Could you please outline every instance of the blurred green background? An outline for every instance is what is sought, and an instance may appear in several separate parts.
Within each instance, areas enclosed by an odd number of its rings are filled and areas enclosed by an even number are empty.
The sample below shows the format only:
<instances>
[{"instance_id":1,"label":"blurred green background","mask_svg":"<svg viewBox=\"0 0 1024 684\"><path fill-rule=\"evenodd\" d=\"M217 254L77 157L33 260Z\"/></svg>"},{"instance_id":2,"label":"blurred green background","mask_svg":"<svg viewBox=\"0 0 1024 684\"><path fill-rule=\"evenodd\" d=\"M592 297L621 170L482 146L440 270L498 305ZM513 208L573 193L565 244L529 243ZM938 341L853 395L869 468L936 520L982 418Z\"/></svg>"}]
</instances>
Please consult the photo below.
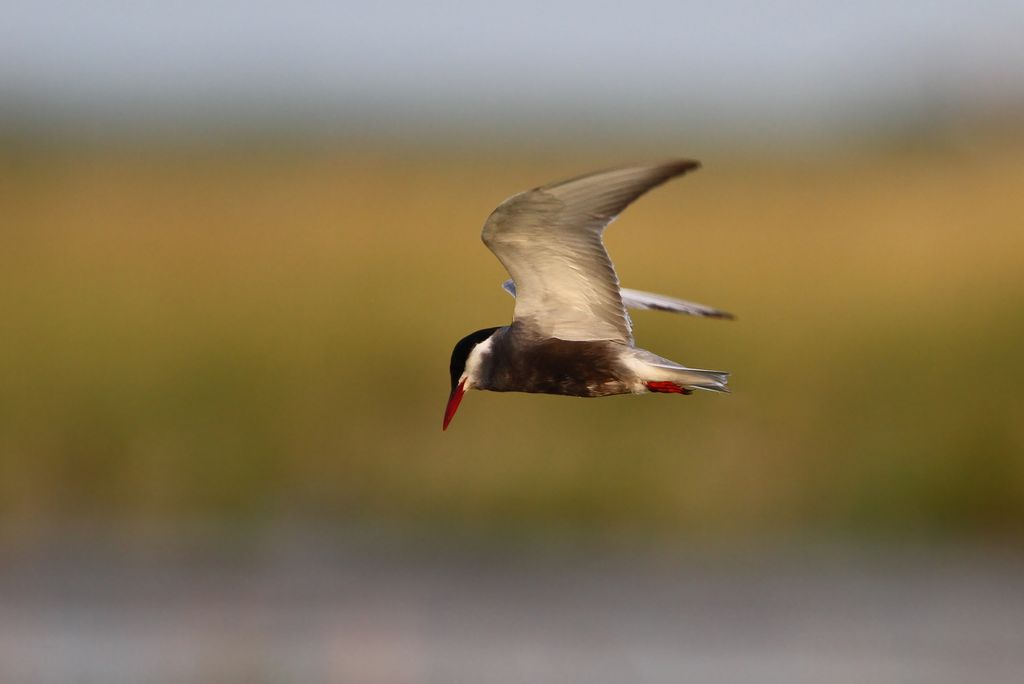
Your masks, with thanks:
<instances>
[{"instance_id":1,"label":"blurred green background","mask_svg":"<svg viewBox=\"0 0 1024 684\"><path fill-rule=\"evenodd\" d=\"M750 541L775 536L977 536L1019 541L1024 524L1024 315L1024 139L1016 130L958 143L902 146L887 140L812 156L721 153L704 156L705 168L642 199L609 231L606 239L624 285L705 301L738 313L734 324L641 312L634 315L638 344L694 366L732 370L733 395L619 397L596 400L473 392L447 434L440 431L451 346L468 331L509 321L513 301L498 287L506 275L478 238L483 219L505 196L534 185L628 159L625 152L406 151L341 143L287 150L173 145L6 147L0 179L3 354L0 358L0 515L8 533L33 535L66 521L170 524L201 519L248 527L304 519L488 535L592 535ZM674 144L659 156L691 152Z\"/></svg>"},{"instance_id":2,"label":"blurred green background","mask_svg":"<svg viewBox=\"0 0 1024 684\"><path fill-rule=\"evenodd\" d=\"M28 4L6 8L0 43L0 340L0 530L13 539L37 539L74 524L145 529L207 524L258 531L288 521L484 538L623 539L750 544L773 539L978 539L1018 543L1024 533L1024 165L1022 13L1010 4L953 3L929 10L882 2L860 6L652 3L582 12L580 3L455 6L440 14L403 1L358 10L324 4L293 11L273 2L241 12L190 4L117 12L69 2L59 21ZM639 312L635 317L638 344L691 366L732 371L732 396L620 397L598 401L474 392L447 433L440 431L450 349L466 332L509 322L513 301L498 288L506 273L478 240L482 222L502 198L542 183L612 165L675 156L698 157L705 168L640 200L606 235L623 284L720 306L739 315L734 324Z\"/></svg>"}]
</instances>

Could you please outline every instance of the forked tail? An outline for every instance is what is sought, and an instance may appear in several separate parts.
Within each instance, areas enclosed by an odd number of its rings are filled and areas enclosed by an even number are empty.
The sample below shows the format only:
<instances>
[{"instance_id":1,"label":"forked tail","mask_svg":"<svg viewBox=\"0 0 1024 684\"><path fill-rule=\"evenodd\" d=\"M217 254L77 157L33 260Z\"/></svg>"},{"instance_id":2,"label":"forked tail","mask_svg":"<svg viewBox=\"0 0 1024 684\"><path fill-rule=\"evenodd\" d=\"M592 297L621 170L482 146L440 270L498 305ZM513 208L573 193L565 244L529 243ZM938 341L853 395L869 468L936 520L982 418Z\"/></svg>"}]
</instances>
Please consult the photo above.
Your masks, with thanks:
<instances>
[{"instance_id":1,"label":"forked tail","mask_svg":"<svg viewBox=\"0 0 1024 684\"><path fill-rule=\"evenodd\" d=\"M674 392L667 386L674 385L679 388L680 393L689 393L682 390L699 389L718 392L728 392L728 372L683 368L675 369L658 367L657 379L645 383L649 390L657 392Z\"/></svg>"},{"instance_id":2,"label":"forked tail","mask_svg":"<svg viewBox=\"0 0 1024 684\"><path fill-rule=\"evenodd\" d=\"M644 386L649 391L688 394L695 389L728 393L729 372L689 368L640 348L631 349L632 361L630 365Z\"/></svg>"}]
</instances>

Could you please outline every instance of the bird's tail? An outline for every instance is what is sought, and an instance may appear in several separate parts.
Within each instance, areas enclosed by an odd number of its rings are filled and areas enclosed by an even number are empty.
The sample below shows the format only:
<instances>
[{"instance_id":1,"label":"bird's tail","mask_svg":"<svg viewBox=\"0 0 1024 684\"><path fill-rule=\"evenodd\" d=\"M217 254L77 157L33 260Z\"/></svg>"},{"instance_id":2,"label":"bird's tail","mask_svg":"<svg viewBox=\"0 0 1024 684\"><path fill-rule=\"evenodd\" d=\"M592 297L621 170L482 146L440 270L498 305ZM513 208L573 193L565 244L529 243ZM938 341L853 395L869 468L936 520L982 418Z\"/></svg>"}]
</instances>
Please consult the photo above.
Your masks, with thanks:
<instances>
[{"instance_id":1,"label":"bird's tail","mask_svg":"<svg viewBox=\"0 0 1024 684\"><path fill-rule=\"evenodd\" d=\"M671 381L687 389L692 388L720 392L729 392L728 385L728 372L696 369L680 369L672 374Z\"/></svg>"},{"instance_id":2,"label":"bird's tail","mask_svg":"<svg viewBox=\"0 0 1024 684\"><path fill-rule=\"evenodd\" d=\"M729 372L688 368L642 349L633 349L634 359L639 362L634 368L649 391L679 393L689 393L692 388L727 393Z\"/></svg>"}]
</instances>

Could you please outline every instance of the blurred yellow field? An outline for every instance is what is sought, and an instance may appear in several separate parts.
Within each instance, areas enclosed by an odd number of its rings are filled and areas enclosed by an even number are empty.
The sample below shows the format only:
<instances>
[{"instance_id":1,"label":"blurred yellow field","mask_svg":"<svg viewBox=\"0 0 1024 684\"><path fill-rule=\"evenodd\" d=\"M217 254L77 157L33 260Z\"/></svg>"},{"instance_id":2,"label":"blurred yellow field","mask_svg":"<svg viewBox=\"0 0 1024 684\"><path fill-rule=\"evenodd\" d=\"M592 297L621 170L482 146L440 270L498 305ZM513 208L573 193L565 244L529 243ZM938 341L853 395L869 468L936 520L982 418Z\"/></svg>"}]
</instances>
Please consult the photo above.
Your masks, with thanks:
<instances>
[{"instance_id":1,"label":"blurred yellow field","mask_svg":"<svg viewBox=\"0 0 1024 684\"><path fill-rule=\"evenodd\" d=\"M508 322L513 302L499 287L506 273L479 241L480 225L499 200L521 189L628 159L453 154L440 160L391 150L284 154L141 152L6 154L0 177L3 354L0 361L0 511L7 529L29 529L51 521L120 515L164 522L211 516L256 523L311 515L356 522L369 519L490 534L539 529L717 538L823 533L936 535L964 532L1018 537L1024 530L1024 168L1019 144L963 150L871 153L813 161L704 157L705 169L645 196L608 231L607 242L624 285L706 302L737 313L734 323L635 313L637 343L691 366L732 370L733 395L623 397L597 400L473 392L448 433L440 432L451 346L467 331Z\"/></svg>"}]
</instances>

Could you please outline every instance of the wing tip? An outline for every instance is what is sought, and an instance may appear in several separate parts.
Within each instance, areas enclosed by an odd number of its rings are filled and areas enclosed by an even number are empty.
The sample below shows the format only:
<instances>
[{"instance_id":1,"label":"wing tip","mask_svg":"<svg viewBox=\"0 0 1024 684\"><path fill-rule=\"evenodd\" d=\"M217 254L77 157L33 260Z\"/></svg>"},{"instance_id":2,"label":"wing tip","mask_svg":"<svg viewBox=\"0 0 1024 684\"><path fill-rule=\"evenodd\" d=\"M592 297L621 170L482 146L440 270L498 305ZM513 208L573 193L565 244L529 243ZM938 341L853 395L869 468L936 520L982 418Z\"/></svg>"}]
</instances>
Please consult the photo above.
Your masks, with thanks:
<instances>
[{"instance_id":1,"label":"wing tip","mask_svg":"<svg viewBox=\"0 0 1024 684\"><path fill-rule=\"evenodd\" d=\"M686 172L698 169L702 167L702 163L698 160L686 158L679 158L669 163L670 165L680 169L682 172Z\"/></svg>"},{"instance_id":2,"label":"wing tip","mask_svg":"<svg viewBox=\"0 0 1024 684\"><path fill-rule=\"evenodd\" d=\"M737 316L731 312L716 310L705 315L709 316L708 317L722 320L726 320L733 321L738 320Z\"/></svg>"},{"instance_id":3,"label":"wing tip","mask_svg":"<svg viewBox=\"0 0 1024 684\"><path fill-rule=\"evenodd\" d=\"M642 163L621 166L622 169L648 167L649 171L661 176L666 180L700 169L703 165L700 161L695 159L678 157L669 159L659 162L642 164Z\"/></svg>"}]
</instances>

